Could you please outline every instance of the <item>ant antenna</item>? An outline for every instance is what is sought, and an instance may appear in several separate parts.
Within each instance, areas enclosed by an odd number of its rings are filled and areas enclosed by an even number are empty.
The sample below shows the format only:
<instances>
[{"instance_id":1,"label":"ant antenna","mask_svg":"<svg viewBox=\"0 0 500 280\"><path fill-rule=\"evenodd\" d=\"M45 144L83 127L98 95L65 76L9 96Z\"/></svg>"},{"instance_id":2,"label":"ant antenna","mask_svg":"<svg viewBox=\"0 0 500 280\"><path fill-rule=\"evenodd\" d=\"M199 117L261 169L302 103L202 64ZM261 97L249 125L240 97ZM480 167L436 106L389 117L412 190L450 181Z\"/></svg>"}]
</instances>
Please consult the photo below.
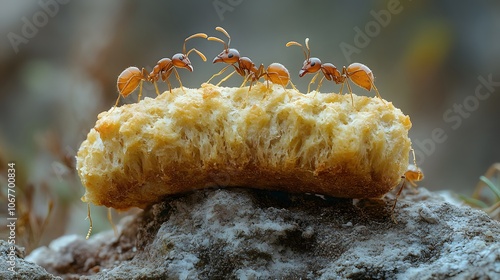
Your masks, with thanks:
<instances>
[{"instance_id":1,"label":"ant antenna","mask_svg":"<svg viewBox=\"0 0 500 280\"><path fill-rule=\"evenodd\" d=\"M192 49L188 51L185 55L186 55L187 58L191 52L194 51L198 54L203 61L206 61L207 60L204 54L197 50L198 49L192 48Z\"/></svg>"},{"instance_id":2,"label":"ant antenna","mask_svg":"<svg viewBox=\"0 0 500 280\"><path fill-rule=\"evenodd\" d=\"M215 29L225 34L229 39L227 45L222 39L215 37L208 37L207 40L214 41L216 41L223 44L224 46L225 51L228 51L231 40L231 39L228 33L221 27L216 27Z\"/></svg>"},{"instance_id":3,"label":"ant antenna","mask_svg":"<svg viewBox=\"0 0 500 280\"><path fill-rule=\"evenodd\" d=\"M309 42L309 38L306 38L305 41L306 47L308 52L307 53L307 57L305 58L309 59L310 57L310 53Z\"/></svg>"},{"instance_id":4,"label":"ant antenna","mask_svg":"<svg viewBox=\"0 0 500 280\"><path fill-rule=\"evenodd\" d=\"M228 48L228 47L224 41L219 38L215 37L208 37L207 40L214 41L216 41L223 44L224 46L224 48L227 52Z\"/></svg>"},{"instance_id":5,"label":"ant antenna","mask_svg":"<svg viewBox=\"0 0 500 280\"><path fill-rule=\"evenodd\" d=\"M206 39L208 36L204 33L198 33L194 34L188 37L184 40L183 49L183 55L184 53L187 57L186 48L186 42L191 39L194 38L202 38ZM194 49L189 50L191 51Z\"/></svg>"},{"instance_id":6,"label":"ant antenna","mask_svg":"<svg viewBox=\"0 0 500 280\"><path fill-rule=\"evenodd\" d=\"M215 37L208 37L207 40L214 41L216 41L223 44L226 51L228 50L230 43L230 39L231 41L229 34L221 27L216 27L216 30L221 32L225 34L229 39L227 45L222 39Z\"/></svg>"},{"instance_id":7,"label":"ant antenna","mask_svg":"<svg viewBox=\"0 0 500 280\"><path fill-rule=\"evenodd\" d=\"M286 47L289 47L294 45L297 46L301 47L303 51L305 58L307 61L310 57L310 52L308 44L309 39L307 37L306 40L307 51L306 53L306 49L299 43L295 41L291 41L286 44Z\"/></svg>"},{"instance_id":8,"label":"ant antenna","mask_svg":"<svg viewBox=\"0 0 500 280\"><path fill-rule=\"evenodd\" d=\"M228 38L228 42L226 48L227 49L229 48L231 40L231 37L230 36L224 28L220 27L216 27L215 29L220 32L221 32L227 36Z\"/></svg>"},{"instance_id":9,"label":"ant antenna","mask_svg":"<svg viewBox=\"0 0 500 280\"><path fill-rule=\"evenodd\" d=\"M194 48L190 49L186 54L186 42L191 39L194 38L202 38L206 39L208 36L204 33L197 33L188 37L184 40L183 49L183 53L187 58L191 52L194 51L201 57L203 61L206 61L206 57L201 52Z\"/></svg>"}]
</instances>

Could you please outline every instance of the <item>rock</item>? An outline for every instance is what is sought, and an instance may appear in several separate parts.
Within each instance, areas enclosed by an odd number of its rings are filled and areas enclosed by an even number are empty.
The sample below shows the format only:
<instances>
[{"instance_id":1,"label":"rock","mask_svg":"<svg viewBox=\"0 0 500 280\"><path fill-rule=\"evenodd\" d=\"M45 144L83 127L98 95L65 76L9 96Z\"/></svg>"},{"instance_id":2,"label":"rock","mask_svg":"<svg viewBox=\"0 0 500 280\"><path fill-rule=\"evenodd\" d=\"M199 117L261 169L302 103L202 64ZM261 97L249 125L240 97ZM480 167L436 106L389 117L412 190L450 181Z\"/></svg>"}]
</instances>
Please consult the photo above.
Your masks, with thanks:
<instances>
[{"instance_id":1,"label":"rock","mask_svg":"<svg viewBox=\"0 0 500 280\"><path fill-rule=\"evenodd\" d=\"M24 260L24 249L14 245L14 246L3 240L0 240L0 279L31 279L42 280L63 279L50 274L43 268L38 265L28 261Z\"/></svg>"},{"instance_id":2,"label":"rock","mask_svg":"<svg viewBox=\"0 0 500 280\"><path fill-rule=\"evenodd\" d=\"M121 221L119 237L114 237L111 231L96 235L87 241L82 237L66 237L34 252L30 259L55 274L70 279L126 279L328 279L346 278L363 279L367 278L390 279L500 279L500 223L489 218L484 212L464 206L455 206L422 188L417 195L410 190L402 193L393 217L390 212L393 195L389 194L385 200L366 200L356 201L304 194L293 194L245 189L208 189L170 198L145 210L134 217Z\"/></svg>"}]
</instances>

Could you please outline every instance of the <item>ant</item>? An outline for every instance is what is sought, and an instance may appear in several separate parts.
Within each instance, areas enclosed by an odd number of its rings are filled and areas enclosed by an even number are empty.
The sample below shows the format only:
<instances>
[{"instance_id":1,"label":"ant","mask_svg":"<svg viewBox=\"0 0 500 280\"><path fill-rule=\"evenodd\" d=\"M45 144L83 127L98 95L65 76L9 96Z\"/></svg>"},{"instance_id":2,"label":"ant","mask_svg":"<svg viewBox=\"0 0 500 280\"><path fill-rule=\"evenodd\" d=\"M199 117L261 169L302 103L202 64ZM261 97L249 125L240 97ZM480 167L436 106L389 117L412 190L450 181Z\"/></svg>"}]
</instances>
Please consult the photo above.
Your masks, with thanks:
<instances>
[{"instance_id":1,"label":"ant","mask_svg":"<svg viewBox=\"0 0 500 280\"><path fill-rule=\"evenodd\" d=\"M235 72L244 77L246 77L240 87L245 85L250 80L250 84L249 91L251 88L253 83L263 77L268 81L281 85L284 87L290 83L290 75L287 69L281 63L273 63L265 69L262 63L258 69L255 65L248 57L240 57L239 51L233 48L229 48L231 40L230 36L224 28L220 27L214 28L225 35L228 39L227 45L222 39L215 37L208 37L208 40L220 42L224 45L224 50L214 58L213 63L217 63L221 62L229 64L217 73L212 76L207 82L208 83L215 77L220 75L232 65L235 69L234 71L220 81L217 85L218 86L223 82L230 78ZM292 87L295 88L295 87L292 83Z\"/></svg>"},{"instance_id":2,"label":"ant","mask_svg":"<svg viewBox=\"0 0 500 280\"><path fill-rule=\"evenodd\" d=\"M416 181L417 182L421 181L424 179L424 175L421 169L417 166L415 157L415 153L413 149L411 147L411 151L413 155L413 161L414 163L409 165L407 170L404 175L401 176L402 182L401 186L398 192L397 192L395 201L391 211L393 213L396 206L397 200L406 184L406 182L409 182L413 187L417 187Z\"/></svg>"},{"instance_id":3,"label":"ant","mask_svg":"<svg viewBox=\"0 0 500 280\"><path fill-rule=\"evenodd\" d=\"M139 70L139 68L132 66L125 69L118 77L117 82L117 86L119 94L115 104L115 108L117 106L121 95L125 98L129 95L139 86L139 90L138 101L140 101L142 94L142 85L144 81L151 82L154 84L157 96L160 94L156 83L160 78L167 83L171 93L172 90L171 84L168 79L173 71L176 77L179 82L181 89L183 86L176 68L184 68L192 72L193 68L189 59L188 58L189 54L193 51L197 53L201 57L203 61L206 61L206 57L201 52L194 48L186 52L186 42L193 38L205 38L209 37L203 33L197 33L187 37L184 41L182 53L178 53L173 56L172 59L168 58L163 58L159 60L149 75L145 69Z\"/></svg>"},{"instance_id":4,"label":"ant","mask_svg":"<svg viewBox=\"0 0 500 280\"><path fill-rule=\"evenodd\" d=\"M290 80L290 76L289 72L282 64L278 63L271 63L265 71L263 66L265 65L261 64L257 71L249 74L245 79L242 85L244 85L250 79L250 84L249 91L253 83L257 81L262 77L268 82L271 81L272 83L281 85L284 88L290 83L295 90L297 90L293 84ZM269 88L269 83L268 86Z\"/></svg>"},{"instance_id":5,"label":"ant","mask_svg":"<svg viewBox=\"0 0 500 280\"><path fill-rule=\"evenodd\" d=\"M310 92L310 85L315 82L316 78L320 73L317 71L321 70L324 76L323 76L318 85L316 92L318 91L322 84L324 78L331 81L333 80L336 84L341 84L340 94L342 94L344 84L346 83L350 94L353 106L354 104L351 87L348 81L349 79L355 84L369 91L373 88L380 99L385 103L385 102L381 97L374 83L374 77L373 73L366 65L359 63L352 63L347 68L343 66L341 74L335 65L328 63L322 63L320 59L315 57L310 58L309 38L305 38L306 50L299 42L291 41L286 44L286 47L294 46L298 46L303 49L305 57L306 58L300 71L299 72L299 77L303 77L306 73L314 73L318 72L311 80L308 86L308 92Z\"/></svg>"}]
</instances>

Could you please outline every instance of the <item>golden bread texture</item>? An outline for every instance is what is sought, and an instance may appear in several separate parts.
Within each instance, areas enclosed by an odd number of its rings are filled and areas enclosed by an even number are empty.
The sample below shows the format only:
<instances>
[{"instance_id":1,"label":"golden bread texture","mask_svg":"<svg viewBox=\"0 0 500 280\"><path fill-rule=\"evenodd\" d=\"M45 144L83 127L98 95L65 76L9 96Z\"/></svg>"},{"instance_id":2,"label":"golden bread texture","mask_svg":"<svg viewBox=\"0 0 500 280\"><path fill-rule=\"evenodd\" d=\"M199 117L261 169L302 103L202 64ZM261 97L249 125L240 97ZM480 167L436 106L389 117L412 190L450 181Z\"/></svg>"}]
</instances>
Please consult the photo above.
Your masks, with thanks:
<instances>
[{"instance_id":1,"label":"golden bread texture","mask_svg":"<svg viewBox=\"0 0 500 280\"><path fill-rule=\"evenodd\" d=\"M344 198L374 198L382 196L398 184L407 167L411 142L407 135L411 125L410 119L390 103L383 103L381 99L354 95L354 108L349 94L305 94L276 85L267 86L258 82L252 89L218 87L207 83L198 89L174 89L171 93L167 91L154 99L146 98L138 103L117 107L99 114L97 123L80 147L77 156L77 169L86 191L83 201L118 209L134 207L144 208L161 200L165 196L210 187L245 187L292 192L315 193Z\"/></svg>"}]
</instances>

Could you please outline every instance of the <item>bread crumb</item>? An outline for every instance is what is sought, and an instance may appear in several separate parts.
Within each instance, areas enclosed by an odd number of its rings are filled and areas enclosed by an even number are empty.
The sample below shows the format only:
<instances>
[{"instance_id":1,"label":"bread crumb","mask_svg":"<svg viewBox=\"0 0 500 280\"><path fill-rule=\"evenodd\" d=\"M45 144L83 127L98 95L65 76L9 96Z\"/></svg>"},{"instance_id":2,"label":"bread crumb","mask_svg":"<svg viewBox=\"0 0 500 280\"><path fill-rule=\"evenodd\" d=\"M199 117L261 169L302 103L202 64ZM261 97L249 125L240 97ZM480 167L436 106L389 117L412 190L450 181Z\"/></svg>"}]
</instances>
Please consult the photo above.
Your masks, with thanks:
<instances>
[{"instance_id":1,"label":"bread crumb","mask_svg":"<svg viewBox=\"0 0 500 280\"><path fill-rule=\"evenodd\" d=\"M166 196L209 187L245 187L301 193L313 193L344 198L371 198L380 197L395 187L406 170L411 142L407 135L411 125L410 119L389 102L384 103L378 98L354 95L354 108L349 95L329 94L306 95L274 84L268 89L265 84L257 83L249 92L247 87L241 88L217 87L206 83L197 89L177 89L162 94L154 99L146 98L138 103L121 106L99 114L97 123L80 147L77 156L77 169L86 191L83 201L118 209L134 207L144 208L160 201Z\"/></svg>"}]
</instances>

